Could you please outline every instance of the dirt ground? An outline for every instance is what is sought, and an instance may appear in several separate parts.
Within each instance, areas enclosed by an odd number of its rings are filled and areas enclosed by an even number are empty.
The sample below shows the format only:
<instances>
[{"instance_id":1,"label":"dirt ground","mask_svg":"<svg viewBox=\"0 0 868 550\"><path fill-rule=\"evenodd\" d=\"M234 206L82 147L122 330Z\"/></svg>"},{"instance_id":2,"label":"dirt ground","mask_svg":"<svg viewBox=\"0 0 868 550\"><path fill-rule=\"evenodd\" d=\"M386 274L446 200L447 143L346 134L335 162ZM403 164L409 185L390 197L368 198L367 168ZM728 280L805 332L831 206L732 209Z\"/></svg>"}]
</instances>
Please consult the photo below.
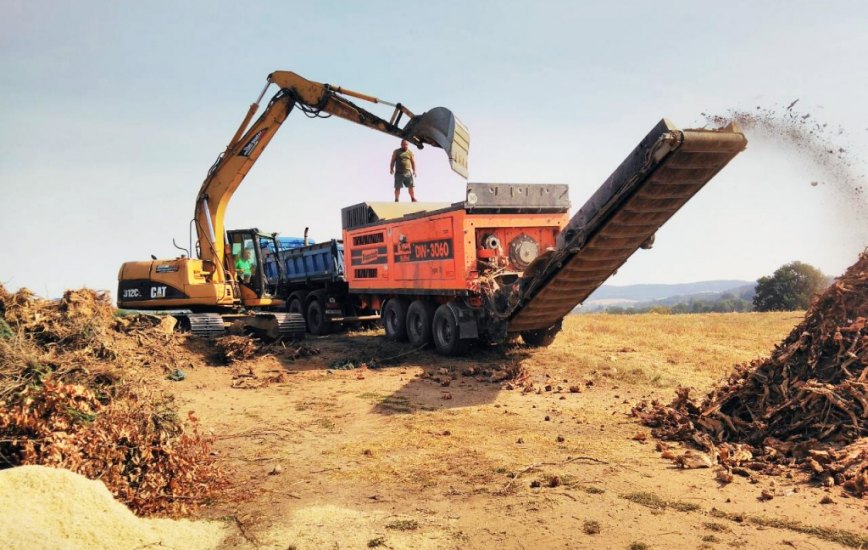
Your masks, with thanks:
<instances>
[{"instance_id":1,"label":"dirt ground","mask_svg":"<svg viewBox=\"0 0 868 550\"><path fill-rule=\"evenodd\" d=\"M711 469L681 470L659 457L654 441L634 441L636 434L649 432L628 415L632 404L653 396L669 401L679 383L706 390L739 362L766 355L802 317L796 313L651 316L594 315L569 317L555 345L543 350L514 347L478 350L468 358L449 359L389 342L375 331L310 338L307 343L322 350L320 355L289 362L268 356L227 367L218 366L205 342L188 343L202 360L191 363L184 382L159 381L176 395L183 411L194 410L203 430L214 437L219 460L231 474L232 484L225 496L200 510L201 517L228 520L236 530L223 544L228 547L299 548L720 548L738 546L753 548L859 548L868 541L868 503L815 485L800 477L761 477L756 485L741 477L726 486L716 482ZM519 365L526 370L539 393L505 388L480 376L463 376L465 369L495 369ZM379 368L332 369L349 358L359 362L392 358ZM252 389L233 388L233 383L270 379L274 382ZM759 500L763 489L775 498Z\"/></svg>"}]
</instances>

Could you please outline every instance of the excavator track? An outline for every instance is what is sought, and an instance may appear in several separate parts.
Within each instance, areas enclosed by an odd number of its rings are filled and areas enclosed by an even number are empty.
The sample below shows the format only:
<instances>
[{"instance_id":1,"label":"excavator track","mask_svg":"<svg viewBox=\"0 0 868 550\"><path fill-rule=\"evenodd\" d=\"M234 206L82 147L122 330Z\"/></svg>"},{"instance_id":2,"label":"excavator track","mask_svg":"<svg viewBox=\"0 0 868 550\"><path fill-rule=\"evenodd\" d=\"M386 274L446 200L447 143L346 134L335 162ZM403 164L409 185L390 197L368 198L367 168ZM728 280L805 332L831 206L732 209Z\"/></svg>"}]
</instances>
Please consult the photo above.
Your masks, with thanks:
<instances>
[{"instance_id":1,"label":"excavator track","mask_svg":"<svg viewBox=\"0 0 868 550\"><path fill-rule=\"evenodd\" d=\"M277 331L280 338L288 340L301 340L305 338L306 330L306 326L304 318L301 314L295 313L276 313L265 314L273 317L277 322Z\"/></svg>"},{"instance_id":2,"label":"excavator track","mask_svg":"<svg viewBox=\"0 0 868 550\"><path fill-rule=\"evenodd\" d=\"M234 323L241 322L243 326L247 327L269 339L300 340L304 339L306 327L304 317L299 314L279 312L259 312L253 315L233 315L225 316L218 313L193 313L183 315L193 335L209 338L216 338L226 334L226 323Z\"/></svg>"},{"instance_id":3,"label":"excavator track","mask_svg":"<svg viewBox=\"0 0 868 550\"><path fill-rule=\"evenodd\" d=\"M222 336L226 334L225 325L222 316L218 313L190 313L183 315L189 324L191 333L197 336L209 338L214 338Z\"/></svg>"},{"instance_id":4,"label":"excavator track","mask_svg":"<svg viewBox=\"0 0 868 550\"><path fill-rule=\"evenodd\" d=\"M617 271L637 249L649 247L657 230L668 220L732 159L746 147L747 141L739 128L733 125L717 130L680 130L664 118L647 136L569 222L559 237L556 250L540 258L517 283L517 296L509 301L515 305L510 316L508 328L509 332L546 329L552 327Z\"/></svg>"}]
</instances>

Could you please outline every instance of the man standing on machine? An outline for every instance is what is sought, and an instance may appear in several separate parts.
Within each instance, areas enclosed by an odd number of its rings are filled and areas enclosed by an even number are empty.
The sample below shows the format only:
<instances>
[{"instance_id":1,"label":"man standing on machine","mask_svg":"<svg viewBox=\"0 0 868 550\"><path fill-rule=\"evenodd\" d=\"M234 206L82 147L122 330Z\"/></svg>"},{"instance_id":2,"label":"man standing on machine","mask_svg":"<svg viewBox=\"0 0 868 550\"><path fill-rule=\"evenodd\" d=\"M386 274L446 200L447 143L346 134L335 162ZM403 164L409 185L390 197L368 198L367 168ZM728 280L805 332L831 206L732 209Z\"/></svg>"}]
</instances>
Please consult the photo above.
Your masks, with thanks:
<instances>
[{"instance_id":1,"label":"man standing on machine","mask_svg":"<svg viewBox=\"0 0 868 550\"><path fill-rule=\"evenodd\" d=\"M394 190L395 202L399 201L400 192L402 187L407 187L412 202L416 202L414 190L414 179L416 175L416 169L414 155L409 149L407 140L402 140L399 148L393 152L390 162L390 174L394 174Z\"/></svg>"}]
</instances>

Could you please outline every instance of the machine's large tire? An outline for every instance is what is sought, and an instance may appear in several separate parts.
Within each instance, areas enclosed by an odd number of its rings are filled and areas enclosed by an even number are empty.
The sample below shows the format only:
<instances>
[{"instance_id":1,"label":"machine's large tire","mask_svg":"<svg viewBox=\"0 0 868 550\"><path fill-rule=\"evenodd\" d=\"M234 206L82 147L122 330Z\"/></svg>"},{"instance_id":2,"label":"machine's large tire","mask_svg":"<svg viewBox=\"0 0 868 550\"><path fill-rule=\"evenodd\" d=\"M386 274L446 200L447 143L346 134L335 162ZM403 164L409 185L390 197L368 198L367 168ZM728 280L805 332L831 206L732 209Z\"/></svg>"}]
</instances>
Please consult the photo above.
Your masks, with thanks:
<instances>
[{"instance_id":1,"label":"machine's large tire","mask_svg":"<svg viewBox=\"0 0 868 550\"><path fill-rule=\"evenodd\" d=\"M410 305L407 312L406 324L408 340L415 347L421 347L426 346L432 342L432 327L435 310L435 306L431 302L423 300L415 300Z\"/></svg>"},{"instance_id":2,"label":"machine's large tire","mask_svg":"<svg viewBox=\"0 0 868 550\"><path fill-rule=\"evenodd\" d=\"M303 302L298 296L291 298L287 307L287 312L290 313L299 314L306 318L306 314Z\"/></svg>"},{"instance_id":3,"label":"machine's large tire","mask_svg":"<svg viewBox=\"0 0 868 550\"><path fill-rule=\"evenodd\" d=\"M315 292L309 300L306 318L308 330L313 334L318 335L325 335L330 333L332 328L331 323L328 319L325 313L325 293Z\"/></svg>"},{"instance_id":4,"label":"machine's large tire","mask_svg":"<svg viewBox=\"0 0 868 550\"><path fill-rule=\"evenodd\" d=\"M460 339L460 335L457 317L448 305L444 304L438 307L434 314L432 325L432 338L437 352L443 355L452 356L462 355L466 352L470 345L470 340L464 340Z\"/></svg>"},{"instance_id":5,"label":"machine's large tire","mask_svg":"<svg viewBox=\"0 0 868 550\"><path fill-rule=\"evenodd\" d=\"M554 342L555 338L562 328L562 319L547 329L533 330L525 331L521 332L522 339L528 346L535 347L548 347Z\"/></svg>"},{"instance_id":6,"label":"machine's large tire","mask_svg":"<svg viewBox=\"0 0 868 550\"><path fill-rule=\"evenodd\" d=\"M394 298L387 301L383 309L382 316L382 321L387 337L393 340L400 341L407 341L407 325L406 325L408 306L406 300L402 298Z\"/></svg>"}]
</instances>

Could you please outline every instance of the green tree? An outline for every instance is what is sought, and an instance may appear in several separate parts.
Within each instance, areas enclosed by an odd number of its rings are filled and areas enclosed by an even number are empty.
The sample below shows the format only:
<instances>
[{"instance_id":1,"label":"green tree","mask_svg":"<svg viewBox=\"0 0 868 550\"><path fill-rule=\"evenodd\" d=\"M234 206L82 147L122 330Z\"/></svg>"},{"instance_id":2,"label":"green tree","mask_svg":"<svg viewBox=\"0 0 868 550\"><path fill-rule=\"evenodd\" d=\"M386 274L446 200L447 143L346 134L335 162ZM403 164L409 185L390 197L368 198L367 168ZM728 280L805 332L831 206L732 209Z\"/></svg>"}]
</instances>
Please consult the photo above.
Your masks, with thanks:
<instances>
[{"instance_id":1,"label":"green tree","mask_svg":"<svg viewBox=\"0 0 868 550\"><path fill-rule=\"evenodd\" d=\"M753 303L755 311L784 311L803 310L807 308L813 296L819 292L827 283L827 278L819 269L799 261L795 261L784 265L779 268L770 276L760 278L757 283Z\"/></svg>"}]
</instances>

